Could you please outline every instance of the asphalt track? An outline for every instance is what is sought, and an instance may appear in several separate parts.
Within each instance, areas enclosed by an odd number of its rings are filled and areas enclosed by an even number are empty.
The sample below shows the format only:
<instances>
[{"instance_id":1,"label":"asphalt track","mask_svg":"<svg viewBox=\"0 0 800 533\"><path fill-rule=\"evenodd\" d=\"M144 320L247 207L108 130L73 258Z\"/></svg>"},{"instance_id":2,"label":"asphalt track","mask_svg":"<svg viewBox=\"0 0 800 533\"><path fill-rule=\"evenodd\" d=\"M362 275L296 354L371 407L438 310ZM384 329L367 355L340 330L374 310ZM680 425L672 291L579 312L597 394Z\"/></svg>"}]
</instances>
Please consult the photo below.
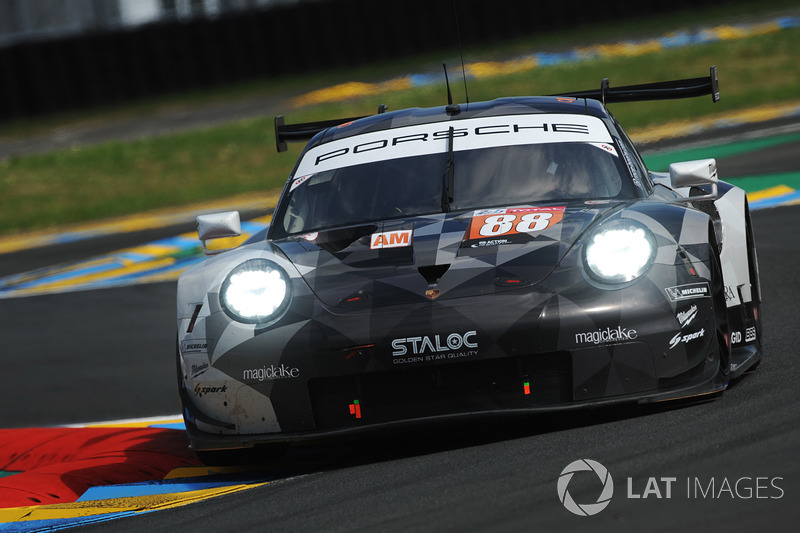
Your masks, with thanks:
<instances>
[{"instance_id":1,"label":"asphalt track","mask_svg":"<svg viewBox=\"0 0 800 533\"><path fill-rule=\"evenodd\" d=\"M715 401L700 404L592 411L570 415L505 418L422 428L355 442L344 441L293 451L286 460L251 473L272 478L272 482L190 505L82 527L88 531L204 530L333 531L506 531L533 530L661 531L723 529L746 532L759 528L795 530L800 514L800 391L800 371L795 348L800 303L797 294L796 264L800 264L800 207L789 206L755 211L753 217L761 271L766 350L764 362ZM175 414L179 412L174 373L174 282L0 300L0 363L4 376L0 406L0 427L15 428ZM563 468L578 459L592 459L607 467L616 487L607 509L592 517L574 516L558 501L557 484ZM742 166L783 163L773 171L798 171L799 143L752 152L748 158L720 159L721 175L752 175ZM601 492L599 479L587 472L576 474L568 489L576 502L593 503ZM29 269L25 254L17 254L10 269ZM97 252L87 243L85 254Z\"/></svg>"}]
</instances>

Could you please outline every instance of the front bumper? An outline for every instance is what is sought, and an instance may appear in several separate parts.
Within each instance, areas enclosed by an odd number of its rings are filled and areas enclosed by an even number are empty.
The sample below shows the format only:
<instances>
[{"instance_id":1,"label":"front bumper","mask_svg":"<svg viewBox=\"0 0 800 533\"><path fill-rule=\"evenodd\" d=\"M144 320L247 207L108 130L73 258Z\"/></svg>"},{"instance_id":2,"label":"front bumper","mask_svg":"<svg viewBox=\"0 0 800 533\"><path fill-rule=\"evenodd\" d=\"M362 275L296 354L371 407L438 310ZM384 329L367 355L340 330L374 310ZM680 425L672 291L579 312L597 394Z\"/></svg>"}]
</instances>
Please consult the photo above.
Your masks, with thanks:
<instances>
[{"instance_id":1,"label":"front bumper","mask_svg":"<svg viewBox=\"0 0 800 533\"><path fill-rule=\"evenodd\" d=\"M651 402L716 393L724 389L725 382L721 374L713 302L708 292L695 298L671 302L660 285L645 279L617 291L588 290L578 282L556 293L521 289L491 296L427 302L414 305L366 309L329 309L310 298L299 300L280 322L263 331L233 323L216 313L199 318L190 335L184 334L180 346L195 348L207 339L207 352L179 349L184 416L193 448L201 450L245 447L268 442L294 442L422 421L466 417L505 412L546 412L631 402Z\"/></svg>"}]
</instances>

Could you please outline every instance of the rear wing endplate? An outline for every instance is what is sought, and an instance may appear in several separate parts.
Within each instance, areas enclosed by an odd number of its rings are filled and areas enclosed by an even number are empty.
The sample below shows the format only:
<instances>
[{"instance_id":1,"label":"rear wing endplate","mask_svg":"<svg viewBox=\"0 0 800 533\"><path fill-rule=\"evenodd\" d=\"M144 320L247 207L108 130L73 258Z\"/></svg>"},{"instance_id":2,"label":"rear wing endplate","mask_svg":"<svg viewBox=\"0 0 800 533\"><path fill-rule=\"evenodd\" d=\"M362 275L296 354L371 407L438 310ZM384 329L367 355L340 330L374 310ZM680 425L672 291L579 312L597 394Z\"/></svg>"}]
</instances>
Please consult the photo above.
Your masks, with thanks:
<instances>
[{"instance_id":1,"label":"rear wing endplate","mask_svg":"<svg viewBox=\"0 0 800 533\"><path fill-rule=\"evenodd\" d=\"M709 76L644 84L615 87L610 87L608 78L604 78L599 89L556 94L549 96L584 98L599 100L604 104L612 103L687 98L711 94L713 103L719 101L720 97L717 67L711 65ZM277 152L287 151L287 142L308 141L318 133L330 128L342 125L365 117L356 117L292 124L286 125L282 115L275 117L274 121ZM381 105L378 110L378 114L385 112L387 106Z\"/></svg>"}]
</instances>

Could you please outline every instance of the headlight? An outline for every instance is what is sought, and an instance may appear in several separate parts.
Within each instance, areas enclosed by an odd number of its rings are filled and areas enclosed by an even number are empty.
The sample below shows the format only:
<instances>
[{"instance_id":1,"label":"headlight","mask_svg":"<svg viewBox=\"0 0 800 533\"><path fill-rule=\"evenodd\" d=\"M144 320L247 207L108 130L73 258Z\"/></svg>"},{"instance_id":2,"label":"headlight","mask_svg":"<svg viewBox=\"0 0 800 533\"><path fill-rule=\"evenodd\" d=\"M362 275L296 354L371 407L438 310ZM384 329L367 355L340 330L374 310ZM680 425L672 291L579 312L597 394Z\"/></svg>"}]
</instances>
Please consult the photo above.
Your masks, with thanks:
<instances>
[{"instance_id":1,"label":"headlight","mask_svg":"<svg viewBox=\"0 0 800 533\"><path fill-rule=\"evenodd\" d=\"M220 293L220 298L222 306L228 315L235 320L247 323L264 323L279 317L289 303L291 296L291 286L288 276L283 269L273 262L265 259L253 259L245 262L233 269L228 275L222 285Z\"/></svg>"},{"instance_id":2,"label":"headlight","mask_svg":"<svg viewBox=\"0 0 800 533\"><path fill-rule=\"evenodd\" d=\"M649 230L639 223L631 220L619 219L607 224L601 225L589 239L584 249L584 260L591 275L602 282L621 283L632 281L646 272L652 263L656 252L656 245L654 237Z\"/></svg>"}]
</instances>

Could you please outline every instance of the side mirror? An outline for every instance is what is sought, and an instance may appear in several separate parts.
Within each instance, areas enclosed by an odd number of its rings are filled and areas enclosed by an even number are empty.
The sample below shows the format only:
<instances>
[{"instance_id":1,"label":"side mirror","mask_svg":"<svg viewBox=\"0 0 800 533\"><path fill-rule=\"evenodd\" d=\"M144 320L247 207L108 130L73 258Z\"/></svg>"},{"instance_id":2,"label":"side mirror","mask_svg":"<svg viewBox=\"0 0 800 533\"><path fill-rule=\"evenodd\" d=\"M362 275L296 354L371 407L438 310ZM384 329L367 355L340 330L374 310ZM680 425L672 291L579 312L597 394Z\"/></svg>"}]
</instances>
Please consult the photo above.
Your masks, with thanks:
<instances>
[{"instance_id":1,"label":"side mirror","mask_svg":"<svg viewBox=\"0 0 800 533\"><path fill-rule=\"evenodd\" d=\"M669 169L670 180L673 189L696 187L706 185L711 185L711 193L699 196L688 196L677 201L688 202L715 200L718 196L718 177L716 163L715 159L700 160L675 163L670 164Z\"/></svg>"},{"instance_id":2,"label":"side mirror","mask_svg":"<svg viewBox=\"0 0 800 533\"><path fill-rule=\"evenodd\" d=\"M240 216L238 211L227 212L201 215L196 218L198 226L198 237L202 244L203 252L207 255L214 255L222 253L231 249L209 250L206 245L206 241L209 240L222 238L237 237L242 234Z\"/></svg>"}]
</instances>

